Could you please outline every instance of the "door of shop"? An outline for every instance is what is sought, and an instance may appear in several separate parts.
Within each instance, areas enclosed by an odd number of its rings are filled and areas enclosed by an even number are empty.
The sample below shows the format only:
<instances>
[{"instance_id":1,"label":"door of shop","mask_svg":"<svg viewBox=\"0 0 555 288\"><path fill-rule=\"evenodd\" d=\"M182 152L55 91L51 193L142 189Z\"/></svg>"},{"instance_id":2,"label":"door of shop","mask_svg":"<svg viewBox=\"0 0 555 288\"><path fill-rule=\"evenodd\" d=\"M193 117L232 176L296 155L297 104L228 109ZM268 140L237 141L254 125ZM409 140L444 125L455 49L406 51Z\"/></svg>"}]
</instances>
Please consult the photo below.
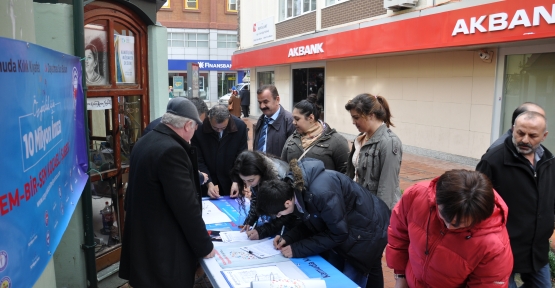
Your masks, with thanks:
<instances>
[{"instance_id":1,"label":"door of shop","mask_svg":"<svg viewBox=\"0 0 555 288\"><path fill-rule=\"evenodd\" d=\"M325 92L324 88L325 76L325 67L317 67L315 68L310 68L292 69L293 95L293 106L297 103L307 98L309 95L314 94L310 97L315 97L317 103L322 111L320 119L324 121L324 106Z\"/></svg>"}]
</instances>

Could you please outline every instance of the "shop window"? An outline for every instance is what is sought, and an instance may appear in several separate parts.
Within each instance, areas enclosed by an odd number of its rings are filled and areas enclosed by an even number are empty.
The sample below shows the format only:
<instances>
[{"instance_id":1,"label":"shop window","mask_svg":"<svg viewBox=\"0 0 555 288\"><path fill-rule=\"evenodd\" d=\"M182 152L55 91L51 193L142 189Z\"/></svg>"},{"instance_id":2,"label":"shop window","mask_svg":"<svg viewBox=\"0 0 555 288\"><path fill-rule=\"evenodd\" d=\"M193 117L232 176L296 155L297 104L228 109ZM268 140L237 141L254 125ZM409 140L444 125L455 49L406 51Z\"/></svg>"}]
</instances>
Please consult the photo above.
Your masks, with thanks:
<instances>
[{"instance_id":1,"label":"shop window","mask_svg":"<svg viewBox=\"0 0 555 288\"><path fill-rule=\"evenodd\" d=\"M258 72L257 75L258 86L256 87L257 89L264 85L273 84L271 85L275 84L274 77L274 72L272 71L268 71L266 72Z\"/></svg>"},{"instance_id":2,"label":"shop window","mask_svg":"<svg viewBox=\"0 0 555 288\"><path fill-rule=\"evenodd\" d=\"M307 13L316 10L316 0L279 0L279 17L280 21L281 21Z\"/></svg>"},{"instance_id":3,"label":"shop window","mask_svg":"<svg viewBox=\"0 0 555 288\"><path fill-rule=\"evenodd\" d=\"M187 33L185 38L185 42L186 47L208 47L208 34L202 33Z\"/></svg>"},{"instance_id":4,"label":"shop window","mask_svg":"<svg viewBox=\"0 0 555 288\"><path fill-rule=\"evenodd\" d=\"M218 34L217 37L217 47L220 48L236 48L237 46L237 35L231 34Z\"/></svg>"},{"instance_id":5,"label":"shop window","mask_svg":"<svg viewBox=\"0 0 555 288\"><path fill-rule=\"evenodd\" d=\"M185 1L184 5L185 9L198 9L198 0L185 0Z\"/></svg>"},{"instance_id":6,"label":"shop window","mask_svg":"<svg viewBox=\"0 0 555 288\"><path fill-rule=\"evenodd\" d=\"M163 6L160 8L167 9L171 8L170 3L171 0L167 0Z\"/></svg>"},{"instance_id":7,"label":"shop window","mask_svg":"<svg viewBox=\"0 0 555 288\"><path fill-rule=\"evenodd\" d=\"M232 12L237 12L237 0L227 0L227 11Z\"/></svg>"},{"instance_id":8,"label":"shop window","mask_svg":"<svg viewBox=\"0 0 555 288\"><path fill-rule=\"evenodd\" d=\"M503 93L503 110L502 129L501 133L505 133L512 125L512 113L519 105L525 102L532 102L537 104L543 108L547 116L555 114L555 53L537 53L535 54L526 54L510 55L506 56L506 65L504 74ZM552 152L555 148L555 136L549 133L546 139L542 144Z\"/></svg>"},{"instance_id":9,"label":"shop window","mask_svg":"<svg viewBox=\"0 0 555 288\"><path fill-rule=\"evenodd\" d=\"M230 89L237 84L236 74L234 73L230 73L218 72L217 76L218 86L218 96L220 97L225 95L231 92Z\"/></svg>"},{"instance_id":10,"label":"shop window","mask_svg":"<svg viewBox=\"0 0 555 288\"><path fill-rule=\"evenodd\" d=\"M326 6L328 6L342 2L349 1L347 0L326 0Z\"/></svg>"}]
</instances>

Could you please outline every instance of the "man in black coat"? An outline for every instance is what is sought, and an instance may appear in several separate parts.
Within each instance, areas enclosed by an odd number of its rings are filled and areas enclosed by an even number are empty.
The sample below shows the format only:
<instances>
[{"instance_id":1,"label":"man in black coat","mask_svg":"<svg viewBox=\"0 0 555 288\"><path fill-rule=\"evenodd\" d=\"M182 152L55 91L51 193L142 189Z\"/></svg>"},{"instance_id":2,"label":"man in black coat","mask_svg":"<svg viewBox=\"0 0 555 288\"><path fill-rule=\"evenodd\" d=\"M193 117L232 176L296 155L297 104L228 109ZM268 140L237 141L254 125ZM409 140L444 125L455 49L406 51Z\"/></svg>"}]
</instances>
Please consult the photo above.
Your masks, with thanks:
<instances>
[{"instance_id":1,"label":"man in black coat","mask_svg":"<svg viewBox=\"0 0 555 288\"><path fill-rule=\"evenodd\" d=\"M281 180L273 180L262 183L258 195L257 211L262 215L275 215L279 217L293 213L301 217L302 223L296 226L282 236L276 236L274 243L275 247L280 250L285 257L305 257L322 253L332 249L330 256L337 254L334 265L343 271L346 276L362 287L366 287L366 281L373 283L379 279L383 280L383 273L381 267L381 257L387 242L387 230L389 225L390 211L384 202L342 173L325 169L322 161L316 159L306 158L298 162L294 160L290 163L292 172L290 176L291 182L295 183L295 188Z\"/></svg>"},{"instance_id":2,"label":"man in black coat","mask_svg":"<svg viewBox=\"0 0 555 288\"><path fill-rule=\"evenodd\" d=\"M173 287L177 285L191 288L194 284L194 275L200 258L214 257L215 251L202 219L196 151L189 143L200 120L195 107L190 101L184 98L172 98L168 104L167 111L156 128L138 141L133 149L130 161L129 184L125 198L126 220L120 262L119 277L127 279L132 287Z\"/></svg>"},{"instance_id":3,"label":"man in black coat","mask_svg":"<svg viewBox=\"0 0 555 288\"><path fill-rule=\"evenodd\" d=\"M551 287L550 278L550 271L548 262L549 240L553 232L553 227L555 207L555 170L553 154L541 144L548 135L545 117L539 113L528 110L517 117L514 124L512 137L506 138L503 144L489 149L478 164L476 169L489 177L495 189L503 199L509 208L507 227L514 259L513 273L509 279L509 287L516 287L514 280L514 274L519 272L526 287Z\"/></svg>"},{"instance_id":4,"label":"man in black coat","mask_svg":"<svg viewBox=\"0 0 555 288\"><path fill-rule=\"evenodd\" d=\"M238 155L243 151L248 149L247 140L247 131L246 124L240 119L230 114L226 105L216 105L209 110L206 118L196 131L192 140L192 144L198 149L199 170L204 173L208 174L207 189L207 195L212 198L217 198L224 195L229 195L232 197L236 197L239 191L237 183L231 181L230 172Z\"/></svg>"},{"instance_id":5,"label":"man in black coat","mask_svg":"<svg viewBox=\"0 0 555 288\"><path fill-rule=\"evenodd\" d=\"M293 117L291 113L283 108L279 103L280 99L277 89L274 85L265 85L257 90L257 99L263 115L260 116L254 129L253 150L257 150L279 158L286 141L291 134L293 134L296 129L293 123Z\"/></svg>"},{"instance_id":6,"label":"man in black coat","mask_svg":"<svg viewBox=\"0 0 555 288\"><path fill-rule=\"evenodd\" d=\"M249 117L250 103L250 93L249 86L251 85L244 85L239 93L240 97L242 110L243 114L243 117Z\"/></svg>"}]
</instances>

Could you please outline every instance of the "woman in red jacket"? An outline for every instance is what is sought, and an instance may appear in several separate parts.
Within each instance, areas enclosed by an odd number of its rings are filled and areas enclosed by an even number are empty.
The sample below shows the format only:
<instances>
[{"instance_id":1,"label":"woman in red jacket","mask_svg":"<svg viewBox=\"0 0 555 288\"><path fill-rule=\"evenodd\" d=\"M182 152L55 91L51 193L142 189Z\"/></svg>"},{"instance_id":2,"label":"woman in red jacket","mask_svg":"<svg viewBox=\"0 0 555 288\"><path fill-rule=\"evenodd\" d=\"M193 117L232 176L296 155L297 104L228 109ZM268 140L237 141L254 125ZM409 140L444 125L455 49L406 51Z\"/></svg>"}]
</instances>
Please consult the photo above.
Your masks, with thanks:
<instances>
[{"instance_id":1,"label":"woman in red jacket","mask_svg":"<svg viewBox=\"0 0 555 288\"><path fill-rule=\"evenodd\" d=\"M480 172L463 170L452 170L431 181L418 183L407 189L392 212L388 234L388 243L386 249L387 265L394 270L396 281L395 288L408 287L508 287L508 279L513 267L513 259L506 226L508 211L506 204L494 190L488 178Z\"/></svg>"}]
</instances>

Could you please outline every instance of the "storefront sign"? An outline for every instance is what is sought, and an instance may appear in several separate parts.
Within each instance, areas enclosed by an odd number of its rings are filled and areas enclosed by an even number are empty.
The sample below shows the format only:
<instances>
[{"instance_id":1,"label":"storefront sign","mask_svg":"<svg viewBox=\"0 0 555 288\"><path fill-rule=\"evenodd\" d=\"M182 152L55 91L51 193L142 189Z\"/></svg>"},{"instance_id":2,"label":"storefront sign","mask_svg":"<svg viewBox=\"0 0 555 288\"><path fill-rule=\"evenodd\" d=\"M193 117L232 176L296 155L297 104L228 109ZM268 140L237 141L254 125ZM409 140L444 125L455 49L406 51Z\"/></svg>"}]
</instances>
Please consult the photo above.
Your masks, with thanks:
<instances>
[{"instance_id":1,"label":"storefront sign","mask_svg":"<svg viewBox=\"0 0 555 288\"><path fill-rule=\"evenodd\" d=\"M0 287L33 287L55 252L77 205L87 179L88 161L86 151L88 146L85 139L82 81L82 68L79 58L22 41L4 38L0 38L0 86L3 90L0 94L0 120L3 125L1 147L3 168L0 174L0 229L3 233L0 242Z\"/></svg>"},{"instance_id":2,"label":"storefront sign","mask_svg":"<svg viewBox=\"0 0 555 288\"><path fill-rule=\"evenodd\" d=\"M316 43L318 44L314 44L303 46L292 48L289 49L288 57L294 57L308 55L323 53L324 53L324 51L322 47L324 43Z\"/></svg>"},{"instance_id":3,"label":"storefront sign","mask_svg":"<svg viewBox=\"0 0 555 288\"><path fill-rule=\"evenodd\" d=\"M253 45L255 45L266 42L275 40L275 28L274 17L271 17L260 21L253 24Z\"/></svg>"},{"instance_id":4,"label":"storefront sign","mask_svg":"<svg viewBox=\"0 0 555 288\"><path fill-rule=\"evenodd\" d=\"M168 71L187 71L187 67L188 63L197 63L199 70L204 71L231 71L232 67L231 61L227 60L180 60L168 59Z\"/></svg>"},{"instance_id":5,"label":"storefront sign","mask_svg":"<svg viewBox=\"0 0 555 288\"><path fill-rule=\"evenodd\" d=\"M317 61L394 53L401 53L459 47L496 45L503 43L555 38L555 11L553 0L522 1L518 0L504 0L473 6L465 6L446 11L441 11L446 8L464 5L464 2L421 10L413 16L396 21L396 16L389 17L384 23L374 25L372 21L360 23L360 28L319 36L305 36L303 40L282 44L277 44L261 49L252 49L248 51L236 51L232 57L233 68L238 69L313 61ZM323 43L319 47L326 52L314 53L312 46L316 43Z\"/></svg>"},{"instance_id":6,"label":"storefront sign","mask_svg":"<svg viewBox=\"0 0 555 288\"><path fill-rule=\"evenodd\" d=\"M112 101L110 97L95 97L93 98L87 98L87 110L101 110L112 109Z\"/></svg>"},{"instance_id":7,"label":"storefront sign","mask_svg":"<svg viewBox=\"0 0 555 288\"><path fill-rule=\"evenodd\" d=\"M484 33L490 31L499 31L507 29L513 29L518 26L528 27L535 26L539 26L541 22L545 25L555 23L555 4L553 4L549 13L545 6L537 6L527 12L527 9L520 9L515 12L510 22L508 22L509 16L508 14L504 12L487 15L483 15L477 18L472 16L467 23L466 19L458 19L452 34L453 37L460 33L467 34L473 34L477 31ZM483 22L488 19L488 26Z\"/></svg>"},{"instance_id":8,"label":"storefront sign","mask_svg":"<svg viewBox=\"0 0 555 288\"><path fill-rule=\"evenodd\" d=\"M182 76L173 76L173 91L176 92L183 92L184 90L184 77Z\"/></svg>"},{"instance_id":9,"label":"storefront sign","mask_svg":"<svg viewBox=\"0 0 555 288\"><path fill-rule=\"evenodd\" d=\"M135 83L135 68L134 37L130 36L114 35L115 37L114 42L116 54L116 63L117 83Z\"/></svg>"}]
</instances>

